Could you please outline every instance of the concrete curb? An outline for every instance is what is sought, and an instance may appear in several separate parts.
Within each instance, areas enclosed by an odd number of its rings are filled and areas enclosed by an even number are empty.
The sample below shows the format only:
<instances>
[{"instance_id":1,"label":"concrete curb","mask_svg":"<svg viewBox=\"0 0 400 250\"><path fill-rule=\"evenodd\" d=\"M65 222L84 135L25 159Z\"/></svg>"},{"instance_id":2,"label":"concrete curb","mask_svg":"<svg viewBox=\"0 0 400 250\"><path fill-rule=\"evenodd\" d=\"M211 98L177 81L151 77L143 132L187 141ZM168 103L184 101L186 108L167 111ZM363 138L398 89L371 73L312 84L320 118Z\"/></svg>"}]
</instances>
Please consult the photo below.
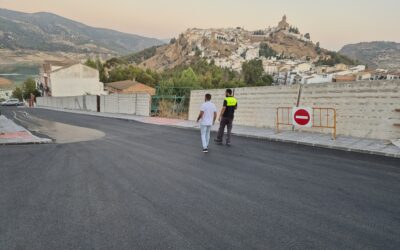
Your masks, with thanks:
<instances>
[{"instance_id":1,"label":"concrete curb","mask_svg":"<svg viewBox=\"0 0 400 250\"><path fill-rule=\"evenodd\" d=\"M358 153L388 157L395 158L400 158L400 154L392 153L387 153L365 149L353 148L342 146L329 145L318 143L299 141L294 140L277 138L265 136L259 136L233 132L232 135L248 138L263 140L301 145L329 149L338 150L342 151ZM100 113L85 111L79 111L64 109L60 109L44 107L36 107L38 108L55 111L67 112L68 113L83 114L100 117L116 119L128 121L134 121L143 123L161 126L165 126L182 129L195 130L199 129L195 127L184 126L171 124L156 124L147 122L132 118L126 117L112 117L112 114L108 114L110 115Z\"/></svg>"},{"instance_id":2,"label":"concrete curb","mask_svg":"<svg viewBox=\"0 0 400 250\"><path fill-rule=\"evenodd\" d=\"M24 145L41 144L45 144L52 143L54 142L50 139L44 138L37 137L39 136L34 135L28 130L20 125L16 124L13 120L10 119L5 116L2 116L4 121L10 127L6 131L10 133L18 133L20 132L25 133L29 136L26 138L14 137L6 138L0 138L0 146L11 145Z\"/></svg>"},{"instance_id":3,"label":"concrete curb","mask_svg":"<svg viewBox=\"0 0 400 250\"><path fill-rule=\"evenodd\" d=\"M1 142L0 140L0 146L13 145L36 145L45 144L49 144L53 143L53 141L49 139L44 139L40 141L34 141L18 142Z\"/></svg>"},{"instance_id":4,"label":"concrete curb","mask_svg":"<svg viewBox=\"0 0 400 250\"><path fill-rule=\"evenodd\" d=\"M256 136L243 134L232 132L233 135L245 138L248 138L268 141L286 143L301 145L321 148L330 149L342 151L358 153L388 157L395 158L400 158L400 154L393 154L380 152L376 151L359 149L355 149L346 147L329 145L322 144L316 143L305 142L292 140L276 138L268 137ZM183 129L192 130L197 130L197 128L191 127L187 127L171 125L166 125L166 126Z\"/></svg>"}]
</instances>

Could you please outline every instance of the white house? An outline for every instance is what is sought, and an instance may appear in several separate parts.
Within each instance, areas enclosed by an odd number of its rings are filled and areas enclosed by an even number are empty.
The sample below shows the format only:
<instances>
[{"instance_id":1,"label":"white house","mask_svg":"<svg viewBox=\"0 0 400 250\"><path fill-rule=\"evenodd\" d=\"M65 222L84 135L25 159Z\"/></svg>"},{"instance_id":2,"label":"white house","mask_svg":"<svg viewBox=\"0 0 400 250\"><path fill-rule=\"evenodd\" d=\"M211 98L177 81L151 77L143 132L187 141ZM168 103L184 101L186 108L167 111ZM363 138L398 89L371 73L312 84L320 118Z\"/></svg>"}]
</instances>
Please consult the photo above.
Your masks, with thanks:
<instances>
[{"instance_id":1,"label":"white house","mask_svg":"<svg viewBox=\"0 0 400 250\"><path fill-rule=\"evenodd\" d=\"M104 89L104 85L99 80L99 71L80 63L76 63L76 64L60 66L60 65L45 64L41 75L40 88L44 96L54 96L58 97L67 96L77 96L90 94L91 95L98 95L105 94Z\"/></svg>"},{"instance_id":2,"label":"white house","mask_svg":"<svg viewBox=\"0 0 400 250\"><path fill-rule=\"evenodd\" d=\"M304 84L321 83L333 82L333 78L334 74L313 74L313 75L305 77L302 79L302 83Z\"/></svg>"},{"instance_id":3,"label":"white house","mask_svg":"<svg viewBox=\"0 0 400 250\"><path fill-rule=\"evenodd\" d=\"M388 73L386 79L389 80L396 80L400 79L400 73L394 72L392 73Z\"/></svg>"},{"instance_id":4,"label":"white house","mask_svg":"<svg viewBox=\"0 0 400 250\"><path fill-rule=\"evenodd\" d=\"M279 69L278 71L278 65L277 65L271 61L264 58L262 58L263 67L266 74L272 75L276 73L278 73Z\"/></svg>"},{"instance_id":5,"label":"white house","mask_svg":"<svg viewBox=\"0 0 400 250\"><path fill-rule=\"evenodd\" d=\"M258 58L259 58L259 49L260 51L259 47L255 47L251 46L247 51L246 55L246 59L247 61L252 60Z\"/></svg>"},{"instance_id":6,"label":"white house","mask_svg":"<svg viewBox=\"0 0 400 250\"><path fill-rule=\"evenodd\" d=\"M301 63L295 66L295 71L298 72L307 72L312 70L313 69L313 65L310 63Z\"/></svg>"},{"instance_id":7,"label":"white house","mask_svg":"<svg viewBox=\"0 0 400 250\"><path fill-rule=\"evenodd\" d=\"M356 74L356 81L369 80L373 77L372 76L371 72L365 71L357 73Z\"/></svg>"},{"instance_id":8,"label":"white house","mask_svg":"<svg viewBox=\"0 0 400 250\"><path fill-rule=\"evenodd\" d=\"M343 63L338 63L340 64L335 64L334 68L335 70L333 71L343 71L348 70L349 67L347 67L349 66Z\"/></svg>"},{"instance_id":9,"label":"white house","mask_svg":"<svg viewBox=\"0 0 400 250\"><path fill-rule=\"evenodd\" d=\"M353 67L349 69L352 73L357 73L363 71L367 70L366 69L366 66L364 65L360 65Z\"/></svg>"}]
</instances>

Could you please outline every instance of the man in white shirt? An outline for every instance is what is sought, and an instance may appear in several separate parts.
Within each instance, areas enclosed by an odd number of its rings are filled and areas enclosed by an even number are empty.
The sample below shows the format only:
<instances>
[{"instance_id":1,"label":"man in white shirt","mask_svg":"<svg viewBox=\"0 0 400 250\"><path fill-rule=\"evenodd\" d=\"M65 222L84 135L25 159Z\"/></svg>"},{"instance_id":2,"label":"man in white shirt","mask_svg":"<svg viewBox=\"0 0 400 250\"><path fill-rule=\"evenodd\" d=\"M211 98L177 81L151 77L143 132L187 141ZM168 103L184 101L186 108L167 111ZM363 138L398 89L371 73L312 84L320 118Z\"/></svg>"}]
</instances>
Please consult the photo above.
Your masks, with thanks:
<instances>
[{"instance_id":1,"label":"man in white shirt","mask_svg":"<svg viewBox=\"0 0 400 250\"><path fill-rule=\"evenodd\" d=\"M205 102L202 104L200 113L198 117L197 122L201 120L200 124L201 134L202 143L203 147L203 151L204 153L208 153L208 149L210 138L210 134L212 125L214 125L217 117L217 111L216 107L211 101L211 95L206 93L205 98Z\"/></svg>"}]
</instances>

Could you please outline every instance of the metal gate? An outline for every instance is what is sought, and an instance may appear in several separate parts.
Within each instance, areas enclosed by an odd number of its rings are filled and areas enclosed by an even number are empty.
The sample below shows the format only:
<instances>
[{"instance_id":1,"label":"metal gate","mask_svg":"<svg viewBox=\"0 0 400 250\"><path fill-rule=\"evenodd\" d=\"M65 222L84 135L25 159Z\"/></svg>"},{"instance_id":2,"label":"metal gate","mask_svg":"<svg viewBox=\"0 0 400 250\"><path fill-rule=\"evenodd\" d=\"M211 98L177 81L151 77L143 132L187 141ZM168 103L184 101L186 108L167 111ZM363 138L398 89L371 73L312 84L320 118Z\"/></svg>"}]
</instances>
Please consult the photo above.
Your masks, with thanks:
<instances>
[{"instance_id":1,"label":"metal gate","mask_svg":"<svg viewBox=\"0 0 400 250\"><path fill-rule=\"evenodd\" d=\"M162 87L158 86L156 89L156 95L152 96L151 111L152 116L187 119L189 110L190 99L190 95L192 88L178 87Z\"/></svg>"},{"instance_id":2,"label":"metal gate","mask_svg":"<svg viewBox=\"0 0 400 250\"><path fill-rule=\"evenodd\" d=\"M336 109L332 108L322 108L314 107L313 110L312 119L314 123L312 127L314 128L327 129L332 129L332 139L336 140L337 120L337 114ZM293 122L291 118L292 114L292 107L278 107L276 111L276 130L279 134L281 126L293 126Z\"/></svg>"}]
</instances>

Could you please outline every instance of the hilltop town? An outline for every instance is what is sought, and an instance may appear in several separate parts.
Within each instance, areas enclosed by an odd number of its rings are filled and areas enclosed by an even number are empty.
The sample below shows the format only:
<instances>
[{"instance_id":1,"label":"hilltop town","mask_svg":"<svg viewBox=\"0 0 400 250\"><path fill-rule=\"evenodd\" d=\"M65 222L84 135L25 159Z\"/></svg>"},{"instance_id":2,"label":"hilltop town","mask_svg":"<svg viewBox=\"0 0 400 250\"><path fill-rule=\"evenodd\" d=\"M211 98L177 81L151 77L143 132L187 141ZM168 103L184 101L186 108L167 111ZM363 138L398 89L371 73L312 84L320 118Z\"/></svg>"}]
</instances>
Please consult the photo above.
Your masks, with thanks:
<instances>
[{"instance_id":1,"label":"hilltop town","mask_svg":"<svg viewBox=\"0 0 400 250\"><path fill-rule=\"evenodd\" d=\"M312 41L309 33L302 34L296 26L289 25L286 14L276 26L254 31L248 31L240 27L235 28L205 29L192 28L183 33L176 39L172 39L169 45L165 45L157 48L152 56L141 61L140 66L161 71L173 68L183 64L189 64L201 58L220 67L241 72L243 63L256 59L261 61L266 74L273 76L275 84L318 83L338 81L345 81L385 79L398 79L400 75L398 72L390 72L386 70L367 70L367 66L337 53L321 48L320 43Z\"/></svg>"}]
</instances>

